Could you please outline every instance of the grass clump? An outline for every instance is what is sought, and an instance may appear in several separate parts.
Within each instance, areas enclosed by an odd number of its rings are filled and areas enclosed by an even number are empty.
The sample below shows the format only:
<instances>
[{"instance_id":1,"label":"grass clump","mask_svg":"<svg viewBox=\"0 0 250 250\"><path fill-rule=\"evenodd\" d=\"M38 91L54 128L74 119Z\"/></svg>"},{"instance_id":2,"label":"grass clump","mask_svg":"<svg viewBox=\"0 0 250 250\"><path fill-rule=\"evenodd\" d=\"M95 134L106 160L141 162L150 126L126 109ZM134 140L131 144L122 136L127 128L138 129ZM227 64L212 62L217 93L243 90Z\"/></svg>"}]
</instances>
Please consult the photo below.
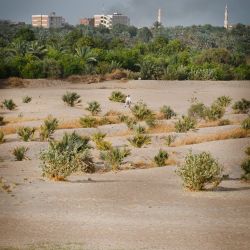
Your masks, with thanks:
<instances>
[{"instance_id":1,"label":"grass clump","mask_svg":"<svg viewBox=\"0 0 250 250\"><path fill-rule=\"evenodd\" d=\"M177 115L171 107L169 106L164 105L160 110L160 113L163 115L164 119L171 119L171 118L176 116Z\"/></svg>"},{"instance_id":2,"label":"grass clump","mask_svg":"<svg viewBox=\"0 0 250 250\"><path fill-rule=\"evenodd\" d=\"M137 120L141 121L145 120L145 121L150 118L152 118L152 116L153 112L148 108L146 104L142 102L139 102L137 103L133 106L131 110L134 116Z\"/></svg>"},{"instance_id":3,"label":"grass clump","mask_svg":"<svg viewBox=\"0 0 250 250\"><path fill-rule=\"evenodd\" d=\"M245 130L247 131L250 130L250 116L249 116L244 120L243 121L241 124L241 127Z\"/></svg>"},{"instance_id":4,"label":"grass clump","mask_svg":"<svg viewBox=\"0 0 250 250\"><path fill-rule=\"evenodd\" d=\"M113 91L111 94L111 96L109 98L110 101L116 102L125 103L126 95L125 96L122 92L118 91Z\"/></svg>"},{"instance_id":5,"label":"grass clump","mask_svg":"<svg viewBox=\"0 0 250 250\"><path fill-rule=\"evenodd\" d=\"M173 144L176 139L176 135L168 135L163 139L165 139L165 143L167 146L171 146L172 142Z\"/></svg>"},{"instance_id":6,"label":"grass clump","mask_svg":"<svg viewBox=\"0 0 250 250\"><path fill-rule=\"evenodd\" d=\"M196 120L188 116L182 116L182 118L178 120L175 124L176 133L177 132L181 133L189 131L190 129L194 129L196 126Z\"/></svg>"},{"instance_id":7,"label":"grass clump","mask_svg":"<svg viewBox=\"0 0 250 250\"><path fill-rule=\"evenodd\" d=\"M220 119L224 116L225 112L225 108L222 106L220 106L216 103L215 103L210 106L212 107L208 107L206 110L206 116L207 120L211 121L215 121Z\"/></svg>"},{"instance_id":8,"label":"grass clump","mask_svg":"<svg viewBox=\"0 0 250 250\"><path fill-rule=\"evenodd\" d=\"M195 103L190 106L188 110L188 116L193 118L196 119L205 119L206 113L206 107L203 103L199 102L197 103Z\"/></svg>"},{"instance_id":9,"label":"grass clump","mask_svg":"<svg viewBox=\"0 0 250 250\"><path fill-rule=\"evenodd\" d=\"M133 130L136 134L145 134L146 132L146 128L140 125L136 126L135 127L134 125Z\"/></svg>"},{"instance_id":10,"label":"grass clump","mask_svg":"<svg viewBox=\"0 0 250 250\"><path fill-rule=\"evenodd\" d=\"M218 186L222 179L222 168L216 160L209 153L205 152L198 154L194 154L190 151L185 158L185 161L183 165L181 165L177 171L177 174L182 178L184 187L190 189L188 190L197 191L204 190L208 184L212 184L213 188L214 187Z\"/></svg>"},{"instance_id":11,"label":"grass clump","mask_svg":"<svg viewBox=\"0 0 250 250\"><path fill-rule=\"evenodd\" d=\"M94 134L93 133L92 140L95 142L96 146L97 149L102 151L106 151L111 149L112 148L112 144L111 143L104 140L104 139L106 136L106 134L99 132L98 132Z\"/></svg>"},{"instance_id":12,"label":"grass clump","mask_svg":"<svg viewBox=\"0 0 250 250\"><path fill-rule=\"evenodd\" d=\"M26 155L26 153L28 150L28 148L23 146L19 146L19 147L14 148L12 152L15 157L15 158L17 161L21 161L25 159L28 159Z\"/></svg>"},{"instance_id":13,"label":"grass clump","mask_svg":"<svg viewBox=\"0 0 250 250\"><path fill-rule=\"evenodd\" d=\"M94 102L89 102L88 105L89 106L85 109L91 112L92 116L99 114L101 111L101 105L96 101L92 101Z\"/></svg>"},{"instance_id":14,"label":"grass clump","mask_svg":"<svg viewBox=\"0 0 250 250\"><path fill-rule=\"evenodd\" d=\"M123 122L127 125L128 129L132 130L135 128L133 127L137 125L137 120L135 118L124 115L120 115L122 116L119 116L119 120L122 122Z\"/></svg>"},{"instance_id":15,"label":"grass clump","mask_svg":"<svg viewBox=\"0 0 250 250\"><path fill-rule=\"evenodd\" d=\"M250 106L250 101L247 100L243 98L239 101L235 102L233 106L232 105L232 109L233 109L235 113L240 114L245 114L249 112Z\"/></svg>"},{"instance_id":16,"label":"grass clump","mask_svg":"<svg viewBox=\"0 0 250 250\"><path fill-rule=\"evenodd\" d=\"M221 96L217 98L215 102L217 104L220 106L222 106L224 108L228 107L231 103L232 102L232 98L229 96Z\"/></svg>"},{"instance_id":17,"label":"grass clump","mask_svg":"<svg viewBox=\"0 0 250 250\"><path fill-rule=\"evenodd\" d=\"M42 161L42 176L56 180L63 180L71 174L75 172L80 171L89 173L93 173L95 170L95 168L92 157L89 151L90 147L89 143L90 139L89 137L82 137L74 132L70 134L65 133L61 141L51 141L47 150L41 152L40 157Z\"/></svg>"},{"instance_id":18,"label":"grass clump","mask_svg":"<svg viewBox=\"0 0 250 250\"><path fill-rule=\"evenodd\" d=\"M55 131L58 127L58 121L57 119L52 117L53 116L48 116L48 117L44 122L44 123L40 128L40 138L42 141L50 139L52 139L52 136Z\"/></svg>"},{"instance_id":19,"label":"grass clump","mask_svg":"<svg viewBox=\"0 0 250 250\"><path fill-rule=\"evenodd\" d=\"M242 179L246 181L250 181L250 147L247 147L245 151L246 155L247 155L247 159L242 162L241 167L241 168L244 172L241 177Z\"/></svg>"},{"instance_id":20,"label":"grass clump","mask_svg":"<svg viewBox=\"0 0 250 250\"><path fill-rule=\"evenodd\" d=\"M158 167L161 167L166 165L166 160L167 160L169 156L168 152L161 149L160 149L158 153L154 158L154 161Z\"/></svg>"},{"instance_id":21,"label":"grass clump","mask_svg":"<svg viewBox=\"0 0 250 250\"><path fill-rule=\"evenodd\" d=\"M98 126L98 120L94 117L88 116L87 116L80 118L80 122L79 120L80 125L84 128L94 128Z\"/></svg>"},{"instance_id":22,"label":"grass clump","mask_svg":"<svg viewBox=\"0 0 250 250\"><path fill-rule=\"evenodd\" d=\"M114 171L118 170L124 159L131 154L131 151L129 149L125 148L121 149L117 147L112 147L112 148L105 152L101 152L100 156L102 160L104 160L106 164L107 165L111 167Z\"/></svg>"},{"instance_id":23,"label":"grass clump","mask_svg":"<svg viewBox=\"0 0 250 250\"><path fill-rule=\"evenodd\" d=\"M128 139L128 140L132 146L133 145L135 147L140 148L144 145L147 145L151 143L151 139L150 136L143 134L137 134L131 138Z\"/></svg>"},{"instance_id":24,"label":"grass clump","mask_svg":"<svg viewBox=\"0 0 250 250\"><path fill-rule=\"evenodd\" d=\"M20 127L19 129L18 127L17 133L22 140L26 142L32 139L34 135L36 129L35 128L25 127Z\"/></svg>"},{"instance_id":25,"label":"grass clump","mask_svg":"<svg viewBox=\"0 0 250 250\"><path fill-rule=\"evenodd\" d=\"M2 103L2 104L6 109L10 110L14 110L17 106L12 99L5 99Z\"/></svg>"},{"instance_id":26,"label":"grass clump","mask_svg":"<svg viewBox=\"0 0 250 250\"><path fill-rule=\"evenodd\" d=\"M0 132L0 144L4 143L5 139L4 138L4 133L1 129Z\"/></svg>"},{"instance_id":27,"label":"grass clump","mask_svg":"<svg viewBox=\"0 0 250 250\"><path fill-rule=\"evenodd\" d=\"M223 126L230 125L231 124L230 120L226 119L222 119L224 120L220 120L218 124L218 126Z\"/></svg>"},{"instance_id":28,"label":"grass clump","mask_svg":"<svg viewBox=\"0 0 250 250\"><path fill-rule=\"evenodd\" d=\"M22 101L23 103L27 103L31 102L32 98L33 97L26 96L24 97L23 97Z\"/></svg>"},{"instance_id":29,"label":"grass clump","mask_svg":"<svg viewBox=\"0 0 250 250\"><path fill-rule=\"evenodd\" d=\"M75 92L66 92L68 93L64 94L62 98L63 102L65 102L68 106L73 107L77 104L81 103L80 95L79 95Z\"/></svg>"}]
</instances>

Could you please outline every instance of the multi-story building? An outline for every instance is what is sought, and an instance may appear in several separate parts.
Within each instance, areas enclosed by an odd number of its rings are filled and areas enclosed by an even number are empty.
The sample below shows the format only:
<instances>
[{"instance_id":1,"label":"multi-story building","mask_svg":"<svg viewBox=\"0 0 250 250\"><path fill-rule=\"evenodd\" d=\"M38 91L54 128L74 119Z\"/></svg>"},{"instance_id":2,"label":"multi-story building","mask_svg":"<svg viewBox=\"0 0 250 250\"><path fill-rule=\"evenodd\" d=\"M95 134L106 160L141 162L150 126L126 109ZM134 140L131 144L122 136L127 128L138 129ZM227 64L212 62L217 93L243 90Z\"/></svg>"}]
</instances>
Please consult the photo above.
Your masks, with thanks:
<instances>
[{"instance_id":1,"label":"multi-story building","mask_svg":"<svg viewBox=\"0 0 250 250\"><path fill-rule=\"evenodd\" d=\"M80 20L80 24L83 25L88 26L92 26L93 28L94 24L94 18L81 18Z\"/></svg>"},{"instance_id":2,"label":"multi-story building","mask_svg":"<svg viewBox=\"0 0 250 250\"><path fill-rule=\"evenodd\" d=\"M52 14L46 15L32 15L32 26L35 27L52 28L60 28L64 26L65 21L63 17L61 16L56 16L56 13L54 12L50 13Z\"/></svg>"},{"instance_id":3,"label":"multi-story building","mask_svg":"<svg viewBox=\"0 0 250 250\"><path fill-rule=\"evenodd\" d=\"M123 15L119 13L115 13L111 15L103 15L105 14L99 15L94 15L94 26L97 27L101 25L102 25L108 28L113 28L111 27L117 24L129 25L130 23L130 19L125 15Z\"/></svg>"}]
</instances>

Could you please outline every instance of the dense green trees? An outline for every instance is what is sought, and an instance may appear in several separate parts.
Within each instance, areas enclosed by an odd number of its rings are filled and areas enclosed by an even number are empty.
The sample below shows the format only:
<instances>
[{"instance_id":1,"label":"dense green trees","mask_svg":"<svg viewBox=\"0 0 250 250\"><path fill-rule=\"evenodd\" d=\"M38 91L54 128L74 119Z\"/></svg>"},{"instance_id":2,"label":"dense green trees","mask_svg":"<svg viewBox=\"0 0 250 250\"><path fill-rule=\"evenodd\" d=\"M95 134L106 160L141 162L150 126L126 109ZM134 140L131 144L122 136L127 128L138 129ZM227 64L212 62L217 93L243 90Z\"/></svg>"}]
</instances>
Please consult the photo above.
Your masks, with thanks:
<instances>
[{"instance_id":1,"label":"dense green trees","mask_svg":"<svg viewBox=\"0 0 250 250\"><path fill-rule=\"evenodd\" d=\"M249 44L250 36L250 27L239 24L231 30L209 25L185 27L180 26L167 28L155 25L151 28L144 27L139 29L132 26L116 25L110 30L103 27L94 28L80 25L75 27L69 26L59 29L49 29L33 28L27 25L15 25L1 21L0 26L0 78L14 76L26 78L54 78L67 77L75 74L84 75L99 74L103 75L118 69L132 71L131 77L146 79L187 80L229 80L233 79L242 80L250 80L250 67L249 62L250 48Z\"/></svg>"}]
</instances>

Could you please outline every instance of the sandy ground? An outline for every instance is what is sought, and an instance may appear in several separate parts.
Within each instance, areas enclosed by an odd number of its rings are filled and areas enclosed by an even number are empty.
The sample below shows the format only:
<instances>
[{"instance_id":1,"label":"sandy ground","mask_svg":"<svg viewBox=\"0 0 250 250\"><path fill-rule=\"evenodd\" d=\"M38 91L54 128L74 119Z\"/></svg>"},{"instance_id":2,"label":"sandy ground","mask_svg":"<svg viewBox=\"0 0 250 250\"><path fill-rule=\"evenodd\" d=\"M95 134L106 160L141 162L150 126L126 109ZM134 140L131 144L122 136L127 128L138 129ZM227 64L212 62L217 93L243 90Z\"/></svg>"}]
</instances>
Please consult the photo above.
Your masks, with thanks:
<instances>
[{"instance_id":1,"label":"sandy ground","mask_svg":"<svg viewBox=\"0 0 250 250\"><path fill-rule=\"evenodd\" d=\"M239 180L241 173L240 164L244 158L244 149L250 145L250 138L233 139L176 147L166 147L161 139L165 134L152 134L152 144L140 149L131 148L133 153L126 160L126 165L138 161L150 162L161 147L174 155L177 161L182 161L186 154L191 148L194 152L209 151L224 167L224 174L229 176L214 192L188 192L183 189L180 178L174 173L177 167L173 165L160 168L129 170L89 175L77 174L71 176L68 182L53 182L41 177L41 171L39 167L39 152L47 147L48 143L36 141L22 143L16 134L7 135L5 143L0 145L0 175L11 187L12 192L0 192L0 249L146 249L190 250L194 249L237 250L249 249L250 241L250 185ZM153 81L109 82L90 85L41 80L31 82L31 87L18 89L0 89L0 100L11 97L18 106L14 111L1 110L1 115L9 119L15 119L21 115L25 122L13 123L14 126L26 125L39 126L47 115L51 114L61 121L75 119L88 113L85 109L87 102L95 100L102 104L102 115L111 109L120 112L129 112L122 104L110 102L108 98L113 90L118 90L131 95L133 102L143 99L155 112L163 105L170 105L179 115L186 114L191 99L196 97L207 105L211 104L219 95L230 95L234 101L250 97L250 82L175 82ZM126 126L122 124L99 127L100 130L108 133L107 139L116 146L128 144L127 140L128 136L113 136L114 133L126 132ZM67 91L75 91L81 95L82 104L74 108L66 107L60 97ZM28 156L30 160L16 162L10 151L17 145L29 146ZM203 128L187 135L218 133L239 127L238 124L228 126ZM235 122L240 121L247 116L233 115L229 108L225 117ZM80 134L88 135L97 129L76 129ZM26 94L33 98L30 104L22 104L22 98ZM60 139L65 131L73 130L56 130L55 138ZM98 151L92 150L96 161L100 161Z\"/></svg>"}]
</instances>

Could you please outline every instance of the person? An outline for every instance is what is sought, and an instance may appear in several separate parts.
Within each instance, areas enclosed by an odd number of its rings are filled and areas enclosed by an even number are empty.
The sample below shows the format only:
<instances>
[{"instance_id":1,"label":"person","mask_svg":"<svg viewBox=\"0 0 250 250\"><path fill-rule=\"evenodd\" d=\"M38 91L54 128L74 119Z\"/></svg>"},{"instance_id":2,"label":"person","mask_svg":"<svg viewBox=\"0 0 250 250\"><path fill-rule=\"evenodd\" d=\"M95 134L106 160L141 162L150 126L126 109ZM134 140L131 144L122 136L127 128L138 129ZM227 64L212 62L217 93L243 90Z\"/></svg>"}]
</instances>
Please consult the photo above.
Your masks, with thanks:
<instances>
[{"instance_id":1,"label":"person","mask_svg":"<svg viewBox=\"0 0 250 250\"><path fill-rule=\"evenodd\" d=\"M125 100L125 107L129 107L130 109L131 103L131 99L130 95L128 95Z\"/></svg>"}]
</instances>

